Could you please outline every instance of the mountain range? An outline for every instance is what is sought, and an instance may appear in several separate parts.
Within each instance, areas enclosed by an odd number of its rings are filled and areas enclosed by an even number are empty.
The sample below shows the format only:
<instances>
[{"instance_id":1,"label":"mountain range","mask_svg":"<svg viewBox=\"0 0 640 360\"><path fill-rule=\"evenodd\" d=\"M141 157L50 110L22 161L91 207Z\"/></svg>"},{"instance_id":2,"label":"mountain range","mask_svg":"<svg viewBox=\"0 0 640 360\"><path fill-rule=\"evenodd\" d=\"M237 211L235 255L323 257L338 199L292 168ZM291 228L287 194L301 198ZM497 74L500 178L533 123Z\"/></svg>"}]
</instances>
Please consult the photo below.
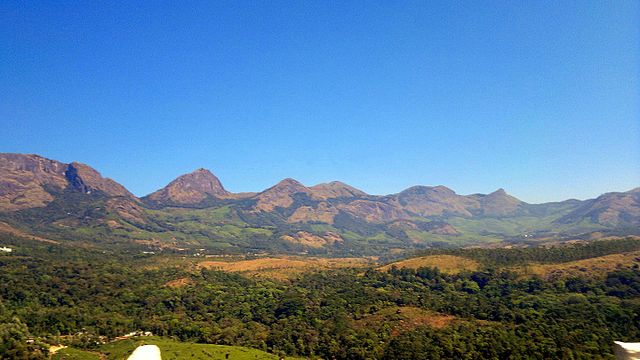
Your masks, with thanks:
<instances>
[{"instance_id":1,"label":"mountain range","mask_svg":"<svg viewBox=\"0 0 640 360\"><path fill-rule=\"evenodd\" d=\"M75 162L67 164L35 155L0 153L0 227L60 241L79 241L94 244L143 244L161 247L200 247L223 252L266 251L377 254L387 251L435 246L472 245L505 242L522 242L573 237L586 238L618 234L640 234L640 188L624 192L611 192L589 200L576 200L539 204L528 204L499 189L489 194L461 195L444 186L414 186L395 194L380 196L370 194L338 181L308 187L293 179L285 179L263 191L255 193L230 193L212 172L202 169L180 176L161 189L139 199L116 181L104 177L90 166Z\"/></svg>"}]
</instances>

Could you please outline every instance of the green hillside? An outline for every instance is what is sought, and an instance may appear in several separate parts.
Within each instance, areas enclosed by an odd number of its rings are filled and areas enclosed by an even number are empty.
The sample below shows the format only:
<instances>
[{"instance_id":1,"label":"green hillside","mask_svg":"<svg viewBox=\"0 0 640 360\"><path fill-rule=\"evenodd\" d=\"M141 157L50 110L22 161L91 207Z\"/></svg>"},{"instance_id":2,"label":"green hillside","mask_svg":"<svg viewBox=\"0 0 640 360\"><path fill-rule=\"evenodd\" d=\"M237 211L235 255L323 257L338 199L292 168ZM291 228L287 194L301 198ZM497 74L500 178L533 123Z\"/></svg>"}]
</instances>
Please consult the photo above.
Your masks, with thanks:
<instances>
[{"instance_id":1,"label":"green hillside","mask_svg":"<svg viewBox=\"0 0 640 360\"><path fill-rule=\"evenodd\" d=\"M277 355L271 354L260 350L237 346L232 346L205 344L201 344L186 342L181 342L159 337L151 337L147 338L137 338L117 341L103 345L92 351L69 348L63 349L57 352L51 359L56 360L96 360L100 359L117 360L126 359L138 346L145 345L156 345L160 348L163 360L177 360L181 359L206 360L228 359L233 360L276 360L280 358ZM285 357L288 359L297 359L293 357Z\"/></svg>"}]
</instances>

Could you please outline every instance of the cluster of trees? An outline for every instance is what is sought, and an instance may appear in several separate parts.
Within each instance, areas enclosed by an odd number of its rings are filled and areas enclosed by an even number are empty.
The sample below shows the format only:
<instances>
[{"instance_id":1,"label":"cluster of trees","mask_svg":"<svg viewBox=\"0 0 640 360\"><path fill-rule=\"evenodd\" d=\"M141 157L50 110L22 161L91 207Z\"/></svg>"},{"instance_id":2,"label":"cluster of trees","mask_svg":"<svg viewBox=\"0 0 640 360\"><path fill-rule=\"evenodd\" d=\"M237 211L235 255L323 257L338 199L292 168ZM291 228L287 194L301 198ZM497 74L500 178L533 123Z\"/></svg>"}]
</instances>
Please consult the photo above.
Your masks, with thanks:
<instances>
[{"instance_id":1,"label":"cluster of trees","mask_svg":"<svg viewBox=\"0 0 640 360\"><path fill-rule=\"evenodd\" d=\"M158 335L199 342L248 346L277 353L334 359L540 358L612 358L612 340L632 341L640 338L640 269L633 267L612 272L604 278L573 278L549 280L538 278L520 278L514 273L488 269L451 275L434 268L402 269L392 268L387 272L346 269L311 273L285 284L262 279L248 279L238 275L203 269L195 272L176 267L155 268L139 266L140 259L122 254L106 255L95 251L51 245L34 245L15 255L0 257L0 358L38 358L46 355L36 340L48 337L83 333L75 338L81 346L92 347L99 336L111 338L136 330L150 331ZM410 307L454 316L455 320L443 328L420 325L398 328L398 320L391 316L380 316L385 309ZM169 287L164 284L179 278L190 279L185 287ZM376 322L364 321L374 317Z\"/></svg>"}]
</instances>

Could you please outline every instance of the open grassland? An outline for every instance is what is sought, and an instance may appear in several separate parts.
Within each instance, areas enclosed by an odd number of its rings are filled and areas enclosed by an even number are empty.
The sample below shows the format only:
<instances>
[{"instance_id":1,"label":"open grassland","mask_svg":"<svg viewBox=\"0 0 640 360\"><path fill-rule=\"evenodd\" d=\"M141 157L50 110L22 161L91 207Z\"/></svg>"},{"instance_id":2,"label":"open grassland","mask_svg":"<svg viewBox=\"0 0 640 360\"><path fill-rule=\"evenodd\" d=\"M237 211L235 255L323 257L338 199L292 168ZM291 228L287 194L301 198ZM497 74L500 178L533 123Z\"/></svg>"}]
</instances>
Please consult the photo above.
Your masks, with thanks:
<instances>
[{"instance_id":1,"label":"open grassland","mask_svg":"<svg viewBox=\"0 0 640 360\"><path fill-rule=\"evenodd\" d=\"M443 273L455 274L465 270L472 271L478 270L480 268L480 264L476 261L464 257L451 255L430 255L428 256L420 257L403 260L386 265L379 268L378 269L382 271L387 271L393 266L400 268L406 268L417 269L421 267L438 267Z\"/></svg>"},{"instance_id":2,"label":"open grassland","mask_svg":"<svg viewBox=\"0 0 640 360\"><path fill-rule=\"evenodd\" d=\"M220 359L243 360L280 359L276 355L267 353L260 350L243 347L206 344L200 344L184 342L179 342L167 339L155 337L149 338L137 338L117 341L103 345L94 352L68 348L59 351L51 357L54 360L97 360L101 359L112 360L125 360L138 346L145 345L156 345L161 349L162 360L168 360L189 359L198 360L211 359L215 360ZM289 360L295 358L285 357Z\"/></svg>"},{"instance_id":3,"label":"open grassland","mask_svg":"<svg viewBox=\"0 0 640 360\"><path fill-rule=\"evenodd\" d=\"M352 267L357 268L365 267L371 265L374 260L366 258L326 258L304 257L267 257L257 259L229 261L202 261L198 265L205 268L231 272L237 272L245 275L263 277L280 280L290 279L309 271L323 270Z\"/></svg>"},{"instance_id":4,"label":"open grassland","mask_svg":"<svg viewBox=\"0 0 640 360\"><path fill-rule=\"evenodd\" d=\"M393 306L381 310L373 314L367 315L357 320L353 321L355 327L363 329L378 329L383 324L390 326L391 336L394 337L422 326L427 326L438 329L444 328L450 325L455 321L459 321L455 316L443 314L432 311L410 306Z\"/></svg>"},{"instance_id":5,"label":"open grassland","mask_svg":"<svg viewBox=\"0 0 640 360\"><path fill-rule=\"evenodd\" d=\"M535 275L545 278L563 278L573 276L599 278L606 276L607 273L623 267L627 267L636 264L640 264L640 251L634 251L632 252L614 254L597 257L581 260L562 263L548 264L533 263L520 265L506 268L525 276L531 276Z\"/></svg>"}]
</instances>

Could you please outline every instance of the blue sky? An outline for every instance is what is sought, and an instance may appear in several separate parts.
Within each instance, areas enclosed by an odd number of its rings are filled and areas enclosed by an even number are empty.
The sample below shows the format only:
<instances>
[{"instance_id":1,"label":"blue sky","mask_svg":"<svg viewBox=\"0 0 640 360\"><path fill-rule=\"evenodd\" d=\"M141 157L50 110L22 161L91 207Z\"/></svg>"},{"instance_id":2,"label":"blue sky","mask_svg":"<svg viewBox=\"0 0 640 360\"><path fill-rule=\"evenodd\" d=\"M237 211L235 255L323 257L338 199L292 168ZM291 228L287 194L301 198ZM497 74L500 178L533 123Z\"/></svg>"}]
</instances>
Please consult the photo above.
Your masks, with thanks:
<instances>
[{"instance_id":1,"label":"blue sky","mask_svg":"<svg viewBox=\"0 0 640 360\"><path fill-rule=\"evenodd\" d=\"M86 162L141 196L158 189L177 176L200 167L211 169L231 191L259 191L288 176L309 185L338 179L374 194L394 193L415 184L445 185L462 194L492 191L500 187L528 202L594 197L606 191L624 191L640 185L640 3L636 1L418 1L414 2L368 1L243 1L44 2L2 1L0 5L0 152L37 153L56 160Z\"/></svg>"}]
</instances>

